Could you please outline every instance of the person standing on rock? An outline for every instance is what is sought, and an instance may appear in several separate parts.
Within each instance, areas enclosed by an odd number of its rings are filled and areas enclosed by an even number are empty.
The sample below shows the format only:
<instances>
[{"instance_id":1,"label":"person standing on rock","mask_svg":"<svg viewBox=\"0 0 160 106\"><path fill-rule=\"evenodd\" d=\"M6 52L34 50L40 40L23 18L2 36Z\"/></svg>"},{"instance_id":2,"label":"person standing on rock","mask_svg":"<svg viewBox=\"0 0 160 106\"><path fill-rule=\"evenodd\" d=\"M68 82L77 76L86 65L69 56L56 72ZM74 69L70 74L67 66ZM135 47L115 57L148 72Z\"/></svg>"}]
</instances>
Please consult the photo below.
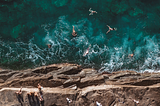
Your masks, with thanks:
<instances>
[{"instance_id":1,"label":"person standing on rock","mask_svg":"<svg viewBox=\"0 0 160 106\"><path fill-rule=\"evenodd\" d=\"M21 95L22 93L22 86L18 92L14 92L18 95L16 95L18 99L19 103L21 103L21 105L23 105L22 102L25 102L23 100L23 96Z\"/></svg>"},{"instance_id":2,"label":"person standing on rock","mask_svg":"<svg viewBox=\"0 0 160 106\"><path fill-rule=\"evenodd\" d=\"M72 34L74 37L77 36L77 32L75 30L73 25Z\"/></svg>"},{"instance_id":3,"label":"person standing on rock","mask_svg":"<svg viewBox=\"0 0 160 106\"><path fill-rule=\"evenodd\" d=\"M39 100L41 105L43 106L44 104L43 92L42 91L43 87L38 83L39 95Z\"/></svg>"},{"instance_id":4,"label":"person standing on rock","mask_svg":"<svg viewBox=\"0 0 160 106\"><path fill-rule=\"evenodd\" d=\"M36 93L35 91L34 96L35 96L37 105L35 106L40 106L40 102L41 102L37 91Z\"/></svg>"},{"instance_id":5,"label":"person standing on rock","mask_svg":"<svg viewBox=\"0 0 160 106\"><path fill-rule=\"evenodd\" d=\"M111 28L111 27L107 25L109 29L106 33L107 34L111 31L115 30L116 32L117 28Z\"/></svg>"},{"instance_id":6,"label":"person standing on rock","mask_svg":"<svg viewBox=\"0 0 160 106\"><path fill-rule=\"evenodd\" d=\"M40 92L43 88L38 82L38 88Z\"/></svg>"},{"instance_id":7,"label":"person standing on rock","mask_svg":"<svg viewBox=\"0 0 160 106\"><path fill-rule=\"evenodd\" d=\"M22 86L18 92L16 92L16 94L21 95L22 93Z\"/></svg>"},{"instance_id":8,"label":"person standing on rock","mask_svg":"<svg viewBox=\"0 0 160 106\"><path fill-rule=\"evenodd\" d=\"M44 100L42 91L40 91L39 94L39 99L41 106L44 106Z\"/></svg>"},{"instance_id":9,"label":"person standing on rock","mask_svg":"<svg viewBox=\"0 0 160 106\"><path fill-rule=\"evenodd\" d=\"M88 15L93 15L93 13L98 13L95 11L91 10L91 7L89 10L90 14Z\"/></svg>"}]
</instances>

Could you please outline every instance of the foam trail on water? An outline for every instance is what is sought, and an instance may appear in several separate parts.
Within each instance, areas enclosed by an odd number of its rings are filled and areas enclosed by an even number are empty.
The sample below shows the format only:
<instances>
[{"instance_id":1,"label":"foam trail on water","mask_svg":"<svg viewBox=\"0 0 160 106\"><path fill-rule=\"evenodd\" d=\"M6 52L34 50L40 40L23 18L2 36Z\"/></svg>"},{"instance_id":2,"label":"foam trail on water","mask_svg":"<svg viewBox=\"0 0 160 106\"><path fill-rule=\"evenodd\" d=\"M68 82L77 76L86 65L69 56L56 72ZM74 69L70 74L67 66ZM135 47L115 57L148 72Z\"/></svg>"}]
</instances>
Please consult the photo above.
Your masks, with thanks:
<instances>
[{"instance_id":1,"label":"foam trail on water","mask_svg":"<svg viewBox=\"0 0 160 106\"><path fill-rule=\"evenodd\" d=\"M144 63L144 64L141 69L155 69L160 66L160 55L159 57L160 53L159 46L157 42L156 42L154 37L151 39L146 39L147 43L145 47L145 48L147 52L146 57Z\"/></svg>"}]
</instances>

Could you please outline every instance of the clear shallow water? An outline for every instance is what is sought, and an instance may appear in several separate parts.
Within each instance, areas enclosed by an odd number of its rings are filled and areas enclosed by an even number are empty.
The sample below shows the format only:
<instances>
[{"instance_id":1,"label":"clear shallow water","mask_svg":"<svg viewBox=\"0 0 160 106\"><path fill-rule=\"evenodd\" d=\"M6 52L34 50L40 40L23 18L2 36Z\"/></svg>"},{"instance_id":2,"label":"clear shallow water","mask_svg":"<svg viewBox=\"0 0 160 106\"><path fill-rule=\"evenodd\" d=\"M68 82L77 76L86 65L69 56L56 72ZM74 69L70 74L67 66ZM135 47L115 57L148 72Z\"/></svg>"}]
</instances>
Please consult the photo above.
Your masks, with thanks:
<instances>
[{"instance_id":1,"label":"clear shallow water","mask_svg":"<svg viewBox=\"0 0 160 106\"><path fill-rule=\"evenodd\" d=\"M159 70L160 66L160 19L159 15L160 11L159 1L154 1L148 0L147 2L143 0L135 0L134 2L130 0L118 0L120 1L104 0L99 1L97 0L61 0L54 0L44 1L46 0L38 1L24 0L20 2L16 1L4 2L0 2L1 6L1 20L0 43L0 66L5 68L18 69L32 68L34 67L56 63L62 63L66 62L79 64L85 67L91 67L99 69L102 71L116 71L122 69L132 69L138 71L150 69L151 70ZM111 31L106 35L108 28L106 25L117 28L117 31ZM90 7L99 13L89 16L89 11L88 11ZM77 33L77 37L72 37L72 25L74 25ZM83 54L90 44L91 45L89 53L87 56L83 57ZM51 48L47 48L47 44L51 44L53 46ZM134 54L133 58L128 57L128 55L133 53Z\"/></svg>"}]
</instances>

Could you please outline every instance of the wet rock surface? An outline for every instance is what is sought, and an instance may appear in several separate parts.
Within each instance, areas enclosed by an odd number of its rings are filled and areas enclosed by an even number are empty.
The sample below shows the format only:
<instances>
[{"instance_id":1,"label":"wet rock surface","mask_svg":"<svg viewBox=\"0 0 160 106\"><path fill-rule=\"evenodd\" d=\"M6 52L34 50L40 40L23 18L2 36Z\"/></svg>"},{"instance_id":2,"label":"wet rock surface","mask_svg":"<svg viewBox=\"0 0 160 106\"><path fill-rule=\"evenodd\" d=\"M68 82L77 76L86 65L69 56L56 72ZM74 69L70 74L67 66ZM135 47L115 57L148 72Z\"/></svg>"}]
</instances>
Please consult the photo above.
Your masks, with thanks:
<instances>
[{"instance_id":1,"label":"wet rock surface","mask_svg":"<svg viewBox=\"0 0 160 106\"><path fill-rule=\"evenodd\" d=\"M35 69L22 70L18 71L7 70L1 69L0 72L0 106L40 106L38 105L50 106L96 106L96 102L100 103L104 106L158 106L160 102L160 80L159 73L138 73L134 71L121 71L110 73L107 72L99 73L95 69L89 68L84 68L79 65L73 64L54 64L47 66L39 67ZM39 92L37 86L38 82L43 86L42 93L43 91L44 102L39 103L39 98L35 96L28 97L26 92ZM16 92L20 89L22 85L22 94L17 96ZM73 101L70 103L67 102L66 97ZM139 104L136 104L135 100L139 102Z\"/></svg>"}]
</instances>

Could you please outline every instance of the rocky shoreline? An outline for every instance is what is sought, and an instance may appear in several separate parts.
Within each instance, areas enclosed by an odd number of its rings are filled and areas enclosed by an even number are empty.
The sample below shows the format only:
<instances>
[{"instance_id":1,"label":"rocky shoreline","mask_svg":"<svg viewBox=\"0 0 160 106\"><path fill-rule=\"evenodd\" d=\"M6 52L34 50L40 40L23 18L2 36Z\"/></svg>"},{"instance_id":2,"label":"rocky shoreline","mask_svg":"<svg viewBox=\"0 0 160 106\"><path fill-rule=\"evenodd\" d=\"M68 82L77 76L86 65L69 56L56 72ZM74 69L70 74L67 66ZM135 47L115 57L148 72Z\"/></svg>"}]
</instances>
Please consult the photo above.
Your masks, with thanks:
<instances>
[{"instance_id":1,"label":"rocky shoreline","mask_svg":"<svg viewBox=\"0 0 160 106\"><path fill-rule=\"evenodd\" d=\"M138 73L134 71L121 71L110 73L107 72L99 73L95 69L89 68L84 69L80 66L76 64L64 64L54 64L52 65L39 67L35 69L31 69L18 71L6 70L0 69L0 106L38 106L35 96L30 102L27 96L27 92L32 91L37 91L37 84L39 83L43 86L44 106L96 106L96 102L102 103L102 106L158 106L160 103L159 98L160 100L160 73L148 73L150 72L142 73ZM19 90L22 85L22 94L23 102L19 102L15 92ZM67 103L66 97L73 101L71 103ZM139 103L134 102L138 101Z\"/></svg>"}]
</instances>

